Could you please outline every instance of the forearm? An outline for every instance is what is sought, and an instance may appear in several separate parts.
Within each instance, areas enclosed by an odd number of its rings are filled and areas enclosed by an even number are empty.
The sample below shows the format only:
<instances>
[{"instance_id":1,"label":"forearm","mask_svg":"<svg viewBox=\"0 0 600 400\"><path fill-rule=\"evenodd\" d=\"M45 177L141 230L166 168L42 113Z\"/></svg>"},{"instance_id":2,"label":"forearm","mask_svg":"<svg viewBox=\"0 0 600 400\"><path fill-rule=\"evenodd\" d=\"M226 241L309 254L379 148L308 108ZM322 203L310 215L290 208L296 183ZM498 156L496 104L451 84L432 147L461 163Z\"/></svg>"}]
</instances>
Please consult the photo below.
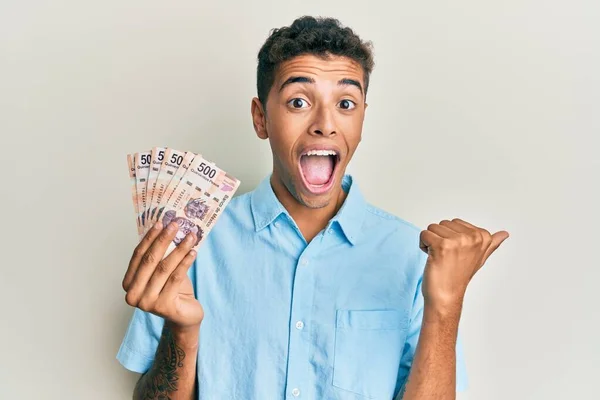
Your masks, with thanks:
<instances>
[{"instance_id":1,"label":"forearm","mask_svg":"<svg viewBox=\"0 0 600 400\"><path fill-rule=\"evenodd\" d=\"M426 305L424 309L423 322L415 355L411 370L405 385L398 398L404 400L424 400L428 399L447 400L454 400L456 396L456 344L461 310L460 306L447 307L441 308Z\"/></svg>"},{"instance_id":2,"label":"forearm","mask_svg":"<svg viewBox=\"0 0 600 400\"><path fill-rule=\"evenodd\" d=\"M180 399L191 400L195 397L196 366L198 347L199 329L190 329L183 331L172 327L169 323L165 323L153 366L140 379L136 385L133 396L134 400L170 399L175 400Z\"/></svg>"}]
</instances>

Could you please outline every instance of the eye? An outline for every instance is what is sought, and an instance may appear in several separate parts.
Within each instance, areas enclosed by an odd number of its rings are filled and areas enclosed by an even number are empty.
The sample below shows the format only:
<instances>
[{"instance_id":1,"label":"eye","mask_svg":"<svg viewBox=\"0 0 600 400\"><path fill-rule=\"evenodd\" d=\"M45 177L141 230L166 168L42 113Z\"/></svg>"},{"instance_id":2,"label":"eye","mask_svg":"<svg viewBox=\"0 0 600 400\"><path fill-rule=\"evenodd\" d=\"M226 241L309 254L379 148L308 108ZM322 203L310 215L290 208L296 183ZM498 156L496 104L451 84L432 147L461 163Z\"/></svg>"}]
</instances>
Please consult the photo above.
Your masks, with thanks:
<instances>
[{"instance_id":1,"label":"eye","mask_svg":"<svg viewBox=\"0 0 600 400\"><path fill-rule=\"evenodd\" d=\"M345 99L341 101L340 100L339 107L345 110L350 110L356 107L356 104L351 100Z\"/></svg>"},{"instance_id":2,"label":"eye","mask_svg":"<svg viewBox=\"0 0 600 400\"><path fill-rule=\"evenodd\" d=\"M298 109L305 108L308 106L308 102L305 100L301 98L294 98L288 102L292 107Z\"/></svg>"}]
</instances>

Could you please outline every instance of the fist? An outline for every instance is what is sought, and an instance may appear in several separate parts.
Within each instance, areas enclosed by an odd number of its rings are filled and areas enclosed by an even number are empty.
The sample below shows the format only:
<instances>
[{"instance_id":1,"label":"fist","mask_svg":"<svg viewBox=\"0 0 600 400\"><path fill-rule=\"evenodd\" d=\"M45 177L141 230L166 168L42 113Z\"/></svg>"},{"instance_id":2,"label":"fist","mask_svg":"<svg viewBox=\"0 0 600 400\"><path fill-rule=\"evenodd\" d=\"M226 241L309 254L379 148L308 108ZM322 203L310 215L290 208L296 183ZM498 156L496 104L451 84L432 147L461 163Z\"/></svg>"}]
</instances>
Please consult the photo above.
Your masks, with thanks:
<instances>
[{"instance_id":1,"label":"fist","mask_svg":"<svg viewBox=\"0 0 600 400\"><path fill-rule=\"evenodd\" d=\"M452 221L444 220L437 224L432 224L420 234L420 247L428 256L424 272L423 295L426 302L442 306L461 305L468 285L472 278L481 268L489 257L509 235L507 231L500 231L493 234L460 219L453 219Z\"/></svg>"}]
</instances>

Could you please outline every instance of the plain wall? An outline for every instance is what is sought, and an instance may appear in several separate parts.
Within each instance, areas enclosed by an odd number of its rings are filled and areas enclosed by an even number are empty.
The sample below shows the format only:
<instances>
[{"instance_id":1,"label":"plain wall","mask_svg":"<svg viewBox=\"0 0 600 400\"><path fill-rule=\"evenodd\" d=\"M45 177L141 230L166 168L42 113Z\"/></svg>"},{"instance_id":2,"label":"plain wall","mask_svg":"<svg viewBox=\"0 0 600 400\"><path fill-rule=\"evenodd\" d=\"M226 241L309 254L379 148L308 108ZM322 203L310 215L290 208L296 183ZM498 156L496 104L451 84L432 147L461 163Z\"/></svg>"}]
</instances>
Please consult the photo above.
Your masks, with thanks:
<instances>
[{"instance_id":1,"label":"plain wall","mask_svg":"<svg viewBox=\"0 0 600 400\"><path fill-rule=\"evenodd\" d=\"M231 2L131 0L127 1L0 1L0 127L2 150L2 256L0 275L0 399L129 399L137 376L122 368L114 358L132 311L125 303L121 282L136 236L125 154L160 145L201 152L243 182L240 193L250 190L271 170L269 143L256 139L250 117L250 102L255 93L256 54L272 28L286 25L303 14L334 16L374 43L376 57L362 142L349 169L370 202L423 228L442 219L460 217L491 230L507 229L511 236L469 285L461 325L471 389L460 400L540 399L598 399L597 379L600 374L599 249L600 135L600 7L598 1L373 1Z\"/></svg>"}]
</instances>

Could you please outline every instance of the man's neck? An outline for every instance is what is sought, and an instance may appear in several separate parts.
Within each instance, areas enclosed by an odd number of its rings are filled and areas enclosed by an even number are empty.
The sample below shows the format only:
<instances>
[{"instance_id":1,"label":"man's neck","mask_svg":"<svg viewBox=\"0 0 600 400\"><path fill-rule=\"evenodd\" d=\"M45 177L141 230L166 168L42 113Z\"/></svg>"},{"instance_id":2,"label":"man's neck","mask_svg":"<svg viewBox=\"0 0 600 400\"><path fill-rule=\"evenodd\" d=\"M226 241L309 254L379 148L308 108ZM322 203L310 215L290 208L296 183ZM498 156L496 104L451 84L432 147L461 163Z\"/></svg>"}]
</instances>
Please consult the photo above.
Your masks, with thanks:
<instances>
[{"instance_id":1,"label":"man's neck","mask_svg":"<svg viewBox=\"0 0 600 400\"><path fill-rule=\"evenodd\" d=\"M328 223L337 213L343 204L347 194L341 187L337 188L338 193L331 202L324 207L320 208L311 208L302 204L289 192L287 188L274 173L270 180L271 186L277 198L295 222L300 230L303 236L308 243L322 230L326 227Z\"/></svg>"}]
</instances>

